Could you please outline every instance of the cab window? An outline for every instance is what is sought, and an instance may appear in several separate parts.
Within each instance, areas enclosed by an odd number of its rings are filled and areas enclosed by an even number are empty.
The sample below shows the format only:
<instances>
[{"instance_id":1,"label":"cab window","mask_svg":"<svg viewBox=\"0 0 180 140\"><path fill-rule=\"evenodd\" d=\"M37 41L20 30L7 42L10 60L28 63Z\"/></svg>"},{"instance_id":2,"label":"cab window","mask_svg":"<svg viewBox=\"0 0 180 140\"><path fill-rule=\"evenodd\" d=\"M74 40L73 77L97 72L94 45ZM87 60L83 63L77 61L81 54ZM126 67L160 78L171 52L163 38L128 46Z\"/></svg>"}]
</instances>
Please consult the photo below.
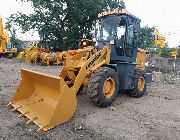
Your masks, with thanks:
<instances>
[{"instance_id":1,"label":"cab window","mask_svg":"<svg viewBox=\"0 0 180 140\"><path fill-rule=\"evenodd\" d=\"M134 36L134 29L133 25L129 25L127 28L127 45L133 46Z\"/></svg>"}]
</instances>

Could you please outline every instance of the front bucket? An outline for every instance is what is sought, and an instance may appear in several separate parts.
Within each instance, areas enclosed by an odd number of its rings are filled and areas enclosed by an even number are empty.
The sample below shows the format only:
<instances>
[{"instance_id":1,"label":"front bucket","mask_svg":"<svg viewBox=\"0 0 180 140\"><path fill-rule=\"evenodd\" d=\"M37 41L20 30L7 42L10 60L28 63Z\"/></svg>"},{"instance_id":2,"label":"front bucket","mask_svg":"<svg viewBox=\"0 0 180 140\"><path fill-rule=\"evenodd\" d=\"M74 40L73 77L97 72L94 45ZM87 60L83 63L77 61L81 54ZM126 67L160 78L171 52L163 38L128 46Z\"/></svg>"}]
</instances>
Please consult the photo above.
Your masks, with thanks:
<instances>
[{"instance_id":1,"label":"front bucket","mask_svg":"<svg viewBox=\"0 0 180 140\"><path fill-rule=\"evenodd\" d=\"M41 128L37 129L39 130L43 129L45 131L54 127L60 124L67 122L73 115L76 109L77 103L76 95L74 92L76 91L72 88L69 88L62 77L55 77L46 75L31 71L23 69L21 71L21 75L22 79L18 88L10 104L14 107L14 110L17 110L22 113L20 116L25 116L30 119L27 123L33 122Z\"/></svg>"}]
</instances>

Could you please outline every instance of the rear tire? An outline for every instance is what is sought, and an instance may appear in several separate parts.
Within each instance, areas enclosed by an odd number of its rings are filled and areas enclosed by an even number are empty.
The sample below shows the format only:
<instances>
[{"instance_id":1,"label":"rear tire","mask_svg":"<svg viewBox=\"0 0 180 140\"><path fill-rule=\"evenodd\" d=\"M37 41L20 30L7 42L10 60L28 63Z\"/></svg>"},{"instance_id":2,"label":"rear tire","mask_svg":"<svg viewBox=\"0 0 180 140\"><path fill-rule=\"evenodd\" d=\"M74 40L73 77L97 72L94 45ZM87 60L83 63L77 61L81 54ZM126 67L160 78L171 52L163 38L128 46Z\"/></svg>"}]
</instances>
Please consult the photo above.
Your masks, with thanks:
<instances>
[{"instance_id":1,"label":"rear tire","mask_svg":"<svg viewBox=\"0 0 180 140\"><path fill-rule=\"evenodd\" d=\"M105 107L110 106L115 99L118 93L119 89L118 75L117 74L113 69L106 67L101 67L94 71L94 72L91 76L89 80L88 89L88 94L90 98L94 103L96 105L100 107Z\"/></svg>"},{"instance_id":2,"label":"rear tire","mask_svg":"<svg viewBox=\"0 0 180 140\"><path fill-rule=\"evenodd\" d=\"M146 81L145 72L143 71L139 72L135 72L133 80L133 83L134 89L128 91L128 95L132 97L139 98L143 96L145 94L146 90Z\"/></svg>"},{"instance_id":3,"label":"rear tire","mask_svg":"<svg viewBox=\"0 0 180 140\"><path fill-rule=\"evenodd\" d=\"M17 53L13 53L13 57L17 57L19 55Z\"/></svg>"}]
</instances>

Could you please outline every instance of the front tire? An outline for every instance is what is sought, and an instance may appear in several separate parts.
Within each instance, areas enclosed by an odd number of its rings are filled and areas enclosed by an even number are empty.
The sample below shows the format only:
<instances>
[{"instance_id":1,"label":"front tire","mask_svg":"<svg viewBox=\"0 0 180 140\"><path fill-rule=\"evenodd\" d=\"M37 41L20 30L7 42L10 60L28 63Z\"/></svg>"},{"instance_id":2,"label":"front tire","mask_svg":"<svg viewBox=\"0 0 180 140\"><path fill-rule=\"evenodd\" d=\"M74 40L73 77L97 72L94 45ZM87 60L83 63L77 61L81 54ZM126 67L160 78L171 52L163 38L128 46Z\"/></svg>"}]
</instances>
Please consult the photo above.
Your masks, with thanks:
<instances>
[{"instance_id":1,"label":"front tire","mask_svg":"<svg viewBox=\"0 0 180 140\"><path fill-rule=\"evenodd\" d=\"M118 93L119 87L118 77L117 73L113 69L106 67L101 67L94 71L94 72L91 76L89 80L88 89L88 94L90 98L94 103L96 105L100 107L105 107L110 106L115 99Z\"/></svg>"},{"instance_id":2,"label":"front tire","mask_svg":"<svg viewBox=\"0 0 180 140\"><path fill-rule=\"evenodd\" d=\"M13 57L13 53L9 53L8 56L9 59L12 59Z\"/></svg>"}]
</instances>

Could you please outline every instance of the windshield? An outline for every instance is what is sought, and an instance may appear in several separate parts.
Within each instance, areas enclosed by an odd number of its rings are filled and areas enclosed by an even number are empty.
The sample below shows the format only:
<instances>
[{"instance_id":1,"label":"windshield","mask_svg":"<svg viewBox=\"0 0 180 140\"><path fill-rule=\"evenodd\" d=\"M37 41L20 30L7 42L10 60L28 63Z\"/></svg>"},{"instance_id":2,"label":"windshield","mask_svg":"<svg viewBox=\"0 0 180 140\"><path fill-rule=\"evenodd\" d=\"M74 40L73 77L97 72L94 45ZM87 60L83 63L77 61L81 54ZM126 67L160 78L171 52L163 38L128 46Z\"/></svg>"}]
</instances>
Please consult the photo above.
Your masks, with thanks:
<instances>
[{"instance_id":1,"label":"windshield","mask_svg":"<svg viewBox=\"0 0 180 140\"><path fill-rule=\"evenodd\" d=\"M125 23L127 22L122 22L122 17L120 16L113 16L111 17L105 18L101 20L101 24L100 25L98 34L100 42L101 41L109 41L113 39L120 40L118 39L124 38L126 25Z\"/></svg>"}]
</instances>

